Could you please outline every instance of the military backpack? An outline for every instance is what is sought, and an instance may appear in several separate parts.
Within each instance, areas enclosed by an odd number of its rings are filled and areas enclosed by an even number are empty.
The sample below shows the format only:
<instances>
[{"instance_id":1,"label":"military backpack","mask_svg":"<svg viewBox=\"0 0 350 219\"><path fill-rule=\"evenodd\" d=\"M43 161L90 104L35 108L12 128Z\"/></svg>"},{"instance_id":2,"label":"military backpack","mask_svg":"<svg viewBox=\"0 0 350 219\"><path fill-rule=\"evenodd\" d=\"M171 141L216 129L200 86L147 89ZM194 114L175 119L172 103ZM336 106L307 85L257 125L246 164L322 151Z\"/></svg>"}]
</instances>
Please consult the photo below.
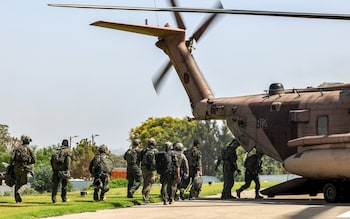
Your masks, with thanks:
<instances>
[{"instance_id":1,"label":"military backpack","mask_svg":"<svg viewBox=\"0 0 350 219\"><path fill-rule=\"evenodd\" d=\"M32 158L31 156L28 148L24 146L19 146L14 149L14 159L12 160L25 163L31 163Z\"/></svg>"},{"instance_id":2,"label":"military backpack","mask_svg":"<svg viewBox=\"0 0 350 219\"><path fill-rule=\"evenodd\" d=\"M105 174L110 175L114 166L114 162L110 157L105 154L98 154L100 155L96 155L94 159L95 159L94 167L93 172L93 174L102 175L100 174Z\"/></svg>"}]
</instances>

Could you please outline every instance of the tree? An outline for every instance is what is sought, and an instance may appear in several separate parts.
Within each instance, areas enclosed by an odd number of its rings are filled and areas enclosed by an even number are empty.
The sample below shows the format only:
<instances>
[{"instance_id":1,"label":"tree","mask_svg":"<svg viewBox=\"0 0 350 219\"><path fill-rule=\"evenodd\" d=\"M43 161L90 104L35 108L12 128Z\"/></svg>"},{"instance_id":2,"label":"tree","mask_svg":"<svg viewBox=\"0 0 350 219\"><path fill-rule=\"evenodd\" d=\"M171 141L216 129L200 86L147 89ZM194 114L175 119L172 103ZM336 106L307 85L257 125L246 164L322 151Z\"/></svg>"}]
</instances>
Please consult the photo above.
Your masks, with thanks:
<instances>
[{"instance_id":1,"label":"tree","mask_svg":"<svg viewBox=\"0 0 350 219\"><path fill-rule=\"evenodd\" d=\"M72 159L71 172L71 176L74 178L87 179L91 178L91 175L89 171L89 165L91 161L94 157L97 152L98 146L95 145L95 143L93 144L87 139L82 139L73 150Z\"/></svg>"}]
</instances>

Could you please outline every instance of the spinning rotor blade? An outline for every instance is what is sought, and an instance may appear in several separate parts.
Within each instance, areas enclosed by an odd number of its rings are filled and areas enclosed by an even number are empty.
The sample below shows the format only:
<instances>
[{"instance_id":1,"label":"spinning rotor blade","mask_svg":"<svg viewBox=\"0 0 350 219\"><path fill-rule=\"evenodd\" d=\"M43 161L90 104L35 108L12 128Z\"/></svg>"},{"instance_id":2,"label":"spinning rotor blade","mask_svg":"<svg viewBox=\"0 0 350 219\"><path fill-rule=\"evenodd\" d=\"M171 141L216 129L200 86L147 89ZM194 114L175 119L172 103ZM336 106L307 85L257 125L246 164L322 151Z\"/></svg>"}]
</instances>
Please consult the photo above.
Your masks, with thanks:
<instances>
[{"instance_id":1,"label":"spinning rotor blade","mask_svg":"<svg viewBox=\"0 0 350 219\"><path fill-rule=\"evenodd\" d=\"M182 7L164 8L139 7L112 6L94 5L65 4L48 4L49 6L58 7L78 8L93 9L99 9L122 10L146 11L167 12L172 12L195 13L204 13L225 14L248 15L269 16L288 17L301 18L324 19L346 20L350 20L350 14L339 14L317 13L291 12L270 11L248 10L223 9L198 8L186 8Z\"/></svg>"},{"instance_id":2,"label":"spinning rotor blade","mask_svg":"<svg viewBox=\"0 0 350 219\"><path fill-rule=\"evenodd\" d=\"M174 12L174 13L176 21L177 21L177 24L179 28L186 30L186 28L182 18L179 12L177 11ZM177 7L177 5L175 1L176 0L171 0L171 3L172 7Z\"/></svg>"},{"instance_id":3,"label":"spinning rotor blade","mask_svg":"<svg viewBox=\"0 0 350 219\"><path fill-rule=\"evenodd\" d=\"M218 14L214 14L202 25L201 26L192 36L190 39L195 39L197 43L198 41L203 34L207 29L214 19ZM217 7L215 8L219 9L223 9L223 7L220 1L219 0Z\"/></svg>"},{"instance_id":4,"label":"spinning rotor blade","mask_svg":"<svg viewBox=\"0 0 350 219\"><path fill-rule=\"evenodd\" d=\"M172 66L172 63L169 61L165 67L163 69L160 74L156 77L154 77L152 81L153 81L153 85L157 93L158 94L162 84L163 79L166 75L169 70Z\"/></svg>"}]
</instances>

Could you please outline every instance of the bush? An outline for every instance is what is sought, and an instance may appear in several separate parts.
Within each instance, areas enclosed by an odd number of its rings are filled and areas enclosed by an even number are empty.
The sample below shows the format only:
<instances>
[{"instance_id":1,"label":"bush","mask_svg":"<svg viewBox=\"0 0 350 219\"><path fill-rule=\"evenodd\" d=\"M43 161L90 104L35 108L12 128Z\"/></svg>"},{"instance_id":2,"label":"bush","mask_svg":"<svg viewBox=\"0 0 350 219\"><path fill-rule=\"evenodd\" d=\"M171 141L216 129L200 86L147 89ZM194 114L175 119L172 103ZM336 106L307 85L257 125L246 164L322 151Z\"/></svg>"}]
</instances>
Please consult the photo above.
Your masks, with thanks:
<instances>
[{"instance_id":1,"label":"bush","mask_svg":"<svg viewBox=\"0 0 350 219\"><path fill-rule=\"evenodd\" d=\"M51 167L49 164L45 164L43 163L36 166L35 165L34 173L34 177L30 178L31 187L40 193L45 193L43 192L51 191L52 173Z\"/></svg>"},{"instance_id":2,"label":"bush","mask_svg":"<svg viewBox=\"0 0 350 219\"><path fill-rule=\"evenodd\" d=\"M112 179L109 184L110 188L120 188L127 187L128 181L126 179L122 178L115 178L117 179Z\"/></svg>"}]
</instances>

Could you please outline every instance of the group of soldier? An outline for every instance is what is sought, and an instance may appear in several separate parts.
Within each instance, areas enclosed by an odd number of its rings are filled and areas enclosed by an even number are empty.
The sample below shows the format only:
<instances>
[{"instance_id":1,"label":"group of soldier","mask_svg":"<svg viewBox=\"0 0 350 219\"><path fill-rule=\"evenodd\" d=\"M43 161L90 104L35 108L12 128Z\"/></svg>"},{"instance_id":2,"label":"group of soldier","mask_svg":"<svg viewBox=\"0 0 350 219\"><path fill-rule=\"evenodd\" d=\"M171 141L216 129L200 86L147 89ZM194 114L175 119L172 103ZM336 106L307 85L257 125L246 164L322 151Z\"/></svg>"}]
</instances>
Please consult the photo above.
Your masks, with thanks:
<instances>
[{"instance_id":1,"label":"group of soldier","mask_svg":"<svg viewBox=\"0 0 350 219\"><path fill-rule=\"evenodd\" d=\"M124 153L124 158L127 162L127 178L128 182L127 193L127 198L132 198L136 190L140 187L142 180L143 180L142 196L145 203L150 203L150 194L151 188L155 181L157 172L160 176L161 190L161 195L164 205L171 204L180 198L183 200L185 199L185 190L191 184L189 199L193 199L198 197L201 185L200 178L202 172L200 144L198 140L195 140L191 149L184 151L184 147L182 143L178 142L174 143L168 142L164 143L163 150L159 151L156 147L157 144L154 138L148 139L146 147L141 148L141 141L135 138L132 142L132 146ZM176 195L178 190L180 190L180 194Z\"/></svg>"},{"instance_id":2,"label":"group of soldier","mask_svg":"<svg viewBox=\"0 0 350 219\"><path fill-rule=\"evenodd\" d=\"M159 151L156 147L157 143L154 138L149 138L146 147L142 148L140 139L134 139L130 148L125 152L124 157L127 163L127 178L128 182L127 191L127 197L132 199L134 194L138 189L143 181L142 195L143 199L146 204L150 202L150 193L152 186L155 182L157 172L160 176L160 183L162 184L161 195L164 205L171 204L180 198L185 199L185 192L190 185L189 199L194 199L198 197L202 184L202 172L200 144L198 140L195 140L191 148L185 151L182 143L178 142L174 143L169 142L165 142L163 150ZM36 161L35 155L32 149L29 145L32 140L29 136L23 135L21 137L22 144L18 146L13 150L9 163L5 180L9 186L15 186L14 195L16 203L22 202L21 194L24 187L28 182L28 174L33 174L32 166ZM56 197L59 184L61 183L61 196L62 202L67 202L67 187L70 176L71 162L71 152L69 147L68 140L64 139L60 147L55 150L51 157L51 165L53 173L52 178L52 202L57 203ZM109 189L108 183L113 165L113 160L107 155L108 149L106 145L102 145L98 148L98 152L91 161L88 169L94 178L94 201L103 201L105 198L105 194ZM221 198L226 199L236 198L231 193L234 183L234 175L235 171L240 172L237 166L237 158L236 149L241 144L234 138L222 151L221 155L218 159L217 166L223 161L223 171L224 183ZM235 191L240 199L241 192L249 187L253 180L255 183L255 198L259 199L263 197L259 195L260 185L258 175L261 171L261 160L262 154L258 152L246 158L244 163L245 169L245 184ZM181 192L177 194L178 189Z\"/></svg>"},{"instance_id":3,"label":"group of soldier","mask_svg":"<svg viewBox=\"0 0 350 219\"><path fill-rule=\"evenodd\" d=\"M241 173L237 166L237 158L236 149L241 144L235 139L234 139L222 150L217 162L216 169L217 169L219 165L223 162L223 175L224 181L223 188L221 196L221 199L232 199L237 198L232 195L231 191L234 185L234 176L235 172ZM259 194L260 187L259 174L261 171L262 160L261 159L263 154L257 151L256 153L251 155L245 159L244 163L245 171L245 184L240 187L240 188L236 190L237 197L240 198L241 196L241 192L250 187L252 181L256 182L255 183L255 199L260 199L264 198Z\"/></svg>"},{"instance_id":4,"label":"group of soldier","mask_svg":"<svg viewBox=\"0 0 350 219\"><path fill-rule=\"evenodd\" d=\"M28 174L33 175L32 164L36 163L36 158L32 149L29 145L32 140L29 136L23 135L22 134L21 139L22 144L14 148L7 169L5 180L6 184L10 186L15 186L14 195L16 203L21 203L22 201L21 193L23 193L24 187L28 182ZM56 148L52 154L50 161L53 173L52 178L52 202L55 203L57 202L56 196L58 191L59 184L61 184L61 196L62 202L67 202L67 191L68 181L71 176L70 173L72 157L71 151L69 147L69 143L67 139L64 139L60 147ZM105 199L104 194L109 190L108 183L114 161L107 155L108 149L106 145L102 145L98 148L98 152L91 161L89 167L90 172L94 178L94 201L101 201ZM108 169L102 167L106 165L101 165L101 160L105 163L111 163Z\"/></svg>"}]
</instances>

